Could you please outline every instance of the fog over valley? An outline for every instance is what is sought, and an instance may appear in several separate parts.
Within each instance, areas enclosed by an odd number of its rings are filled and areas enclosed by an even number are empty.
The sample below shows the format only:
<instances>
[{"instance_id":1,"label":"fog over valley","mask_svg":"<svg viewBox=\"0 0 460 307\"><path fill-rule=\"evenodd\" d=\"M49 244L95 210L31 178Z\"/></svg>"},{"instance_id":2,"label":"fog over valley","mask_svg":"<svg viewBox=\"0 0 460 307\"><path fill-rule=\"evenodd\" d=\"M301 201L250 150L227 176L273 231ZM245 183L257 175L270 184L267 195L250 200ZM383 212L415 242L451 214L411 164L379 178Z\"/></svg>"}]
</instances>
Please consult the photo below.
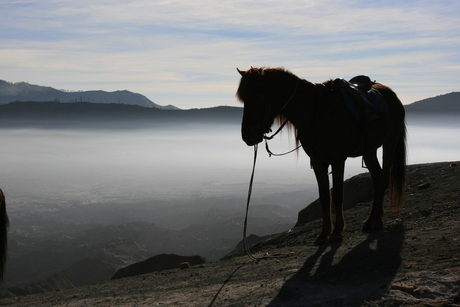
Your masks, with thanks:
<instances>
[{"instance_id":1,"label":"fog over valley","mask_svg":"<svg viewBox=\"0 0 460 307\"><path fill-rule=\"evenodd\" d=\"M5 190L16 190L20 195L27 191L23 188L11 182L17 180L23 184L34 185L30 188L37 193L51 194L79 198L81 203L90 203L103 195L110 198L127 197L135 199L155 198L166 199L188 198L194 195L211 196L239 194L245 190L252 163L253 150L242 142L239 135L239 125L231 126L214 126L186 127L182 130L154 129L119 130L115 131L97 130L3 129L1 139L7 145L2 152L4 180L3 185ZM298 188L305 184L298 183L302 174L296 170L300 163L306 165L305 157L299 155L299 161L294 157L288 157L283 160L275 158L270 159L270 168L264 169L264 162L261 158L260 183L268 189L282 190L282 186L294 184Z\"/></svg>"},{"instance_id":2,"label":"fog over valley","mask_svg":"<svg viewBox=\"0 0 460 307\"><path fill-rule=\"evenodd\" d=\"M2 129L0 136L3 145L0 153L2 161L2 187L10 196L36 194L45 197L55 197L73 198L79 203L85 204L97 202L103 198L162 199L188 198L194 196L243 195L246 190L252 165L253 148L245 145L240 136L240 124L231 125L184 125L182 129L166 129L150 128L129 130L27 129ZM455 159L460 145L454 141L460 125L456 119L446 120L408 118L409 163L419 163ZM287 192L302 189L309 184L316 184L309 166L309 159L302 151L282 157L268 157L262 143L259 148L256 177L256 189L277 192ZM284 133L269 143L273 152L284 152L295 146L292 134ZM362 172L360 158L348 159L346 177Z\"/></svg>"}]
</instances>

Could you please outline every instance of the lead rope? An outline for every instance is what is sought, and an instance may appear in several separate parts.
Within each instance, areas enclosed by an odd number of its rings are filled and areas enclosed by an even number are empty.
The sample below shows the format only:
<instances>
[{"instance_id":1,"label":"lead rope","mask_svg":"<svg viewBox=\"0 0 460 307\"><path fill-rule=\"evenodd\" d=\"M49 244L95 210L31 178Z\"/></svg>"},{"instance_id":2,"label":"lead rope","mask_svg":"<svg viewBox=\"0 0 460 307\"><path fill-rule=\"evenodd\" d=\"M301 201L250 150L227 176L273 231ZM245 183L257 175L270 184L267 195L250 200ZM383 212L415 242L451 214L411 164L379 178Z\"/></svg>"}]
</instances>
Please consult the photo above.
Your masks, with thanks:
<instances>
[{"instance_id":1,"label":"lead rope","mask_svg":"<svg viewBox=\"0 0 460 307\"><path fill-rule=\"evenodd\" d=\"M249 244L247 238L247 230L248 214L251 196L252 192L253 182L256 164L258 148L258 143L254 147L254 154L253 167L250 179L246 208L245 218L244 222L243 239L244 248L247 256L252 260L258 260L270 258L276 258L287 257L294 253L293 252L289 253L283 253L271 255L267 253L261 257L256 257L251 253Z\"/></svg>"},{"instance_id":2,"label":"lead rope","mask_svg":"<svg viewBox=\"0 0 460 307\"><path fill-rule=\"evenodd\" d=\"M247 228L248 214L250 202L252 191L253 182L256 164L258 147L258 144L254 144L254 156L252 173L250 179L246 208L246 212L245 217L244 224L243 239L245 251L248 257L252 260L257 260L257 258L252 255L250 251L250 247L247 240Z\"/></svg>"}]
</instances>

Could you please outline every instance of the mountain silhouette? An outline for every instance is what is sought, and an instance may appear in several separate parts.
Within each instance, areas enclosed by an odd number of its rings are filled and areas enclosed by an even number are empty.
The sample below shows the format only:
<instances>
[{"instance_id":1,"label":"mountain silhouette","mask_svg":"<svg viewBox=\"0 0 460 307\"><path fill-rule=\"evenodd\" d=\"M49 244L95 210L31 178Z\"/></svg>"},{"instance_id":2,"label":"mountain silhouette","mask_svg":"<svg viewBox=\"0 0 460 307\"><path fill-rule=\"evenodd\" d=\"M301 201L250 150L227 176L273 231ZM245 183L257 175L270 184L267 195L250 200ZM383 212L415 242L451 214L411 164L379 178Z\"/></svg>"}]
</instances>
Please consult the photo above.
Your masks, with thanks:
<instances>
[{"instance_id":1,"label":"mountain silhouette","mask_svg":"<svg viewBox=\"0 0 460 307\"><path fill-rule=\"evenodd\" d=\"M39 102L48 101L52 101L65 103L74 102L107 103L112 103L133 105L137 105L145 107L152 107L162 109L178 109L172 105L167 106L161 106L156 104L143 95L125 90L110 92L100 90L90 91L79 91L73 92L60 90L50 87L29 84L25 82L12 83L0 80L0 104L2 104L17 101L35 101Z\"/></svg>"},{"instance_id":2,"label":"mountain silhouette","mask_svg":"<svg viewBox=\"0 0 460 307\"><path fill-rule=\"evenodd\" d=\"M88 103L84 102L66 103L52 101L45 102L25 101L23 102L15 102L4 104L0 104L0 127L37 126L56 126L79 127L87 127L94 128L98 126L104 126L127 127L162 124L171 124L176 125L190 123L214 124L219 123L240 123L243 111L242 107L227 107L225 106L201 109L180 110L160 109L152 107L149 108L136 105L130 105L110 103Z\"/></svg>"},{"instance_id":3,"label":"mountain silhouette","mask_svg":"<svg viewBox=\"0 0 460 307\"><path fill-rule=\"evenodd\" d=\"M406 111L410 113L460 113L460 92L453 92L446 94L421 100L405 106Z\"/></svg>"}]
</instances>

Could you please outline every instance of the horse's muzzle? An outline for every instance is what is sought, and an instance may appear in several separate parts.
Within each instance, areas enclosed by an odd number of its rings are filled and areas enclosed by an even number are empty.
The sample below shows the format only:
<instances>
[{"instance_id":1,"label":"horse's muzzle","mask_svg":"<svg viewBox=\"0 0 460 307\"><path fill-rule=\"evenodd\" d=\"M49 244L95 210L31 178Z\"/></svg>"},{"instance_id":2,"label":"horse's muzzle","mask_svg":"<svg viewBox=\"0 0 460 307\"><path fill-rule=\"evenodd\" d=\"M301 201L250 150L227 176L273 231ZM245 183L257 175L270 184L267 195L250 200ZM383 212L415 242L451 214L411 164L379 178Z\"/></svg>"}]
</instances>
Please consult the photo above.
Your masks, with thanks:
<instances>
[{"instance_id":1,"label":"horse's muzzle","mask_svg":"<svg viewBox=\"0 0 460 307\"><path fill-rule=\"evenodd\" d=\"M242 138L245 143L249 146L252 146L257 144L263 141L263 133L258 129L245 129L243 126L242 133Z\"/></svg>"}]
</instances>

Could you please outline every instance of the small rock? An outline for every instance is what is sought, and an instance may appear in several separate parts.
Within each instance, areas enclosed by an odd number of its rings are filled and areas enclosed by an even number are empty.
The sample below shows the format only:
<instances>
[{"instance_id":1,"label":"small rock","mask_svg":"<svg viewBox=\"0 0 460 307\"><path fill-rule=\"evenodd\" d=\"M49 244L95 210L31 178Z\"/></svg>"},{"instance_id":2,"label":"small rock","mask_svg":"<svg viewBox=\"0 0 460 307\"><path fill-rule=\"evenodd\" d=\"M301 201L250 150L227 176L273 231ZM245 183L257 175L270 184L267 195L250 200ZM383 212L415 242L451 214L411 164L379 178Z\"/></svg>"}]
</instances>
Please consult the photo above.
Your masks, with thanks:
<instances>
[{"instance_id":1,"label":"small rock","mask_svg":"<svg viewBox=\"0 0 460 307\"><path fill-rule=\"evenodd\" d=\"M391 287L392 290L397 290L402 291L407 293L412 294L417 290L417 287L415 285L399 284L395 284L391 285Z\"/></svg>"},{"instance_id":2,"label":"small rock","mask_svg":"<svg viewBox=\"0 0 460 307\"><path fill-rule=\"evenodd\" d=\"M182 269L186 269L190 268L190 266L189 262L184 262L180 264L180 268Z\"/></svg>"}]
</instances>

